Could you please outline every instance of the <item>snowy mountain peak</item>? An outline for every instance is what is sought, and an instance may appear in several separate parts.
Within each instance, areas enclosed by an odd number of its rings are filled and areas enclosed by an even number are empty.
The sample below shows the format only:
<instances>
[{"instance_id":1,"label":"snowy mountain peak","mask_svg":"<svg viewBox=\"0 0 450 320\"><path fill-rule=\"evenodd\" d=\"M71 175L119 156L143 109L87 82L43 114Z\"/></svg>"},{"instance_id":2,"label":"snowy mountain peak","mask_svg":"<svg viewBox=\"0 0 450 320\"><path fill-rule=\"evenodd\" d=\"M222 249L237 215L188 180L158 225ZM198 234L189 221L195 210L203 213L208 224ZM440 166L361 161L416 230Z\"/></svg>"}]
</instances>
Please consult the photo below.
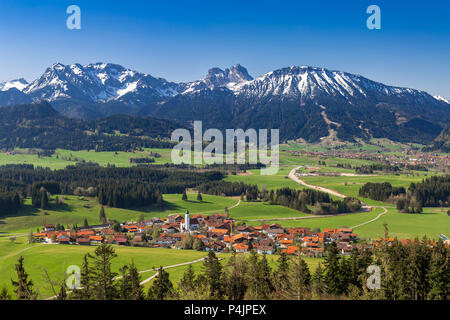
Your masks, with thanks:
<instances>
[{"instance_id":1,"label":"snowy mountain peak","mask_svg":"<svg viewBox=\"0 0 450 320\"><path fill-rule=\"evenodd\" d=\"M209 70L207 75L204 80L205 84L209 87L217 87L224 86L231 83L235 84L251 80L254 80L248 73L247 69L241 65L237 64L237 65L231 67L224 70L216 67Z\"/></svg>"},{"instance_id":2,"label":"snowy mountain peak","mask_svg":"<svg viewBox=\"0 0 450 320\"><path fill-rule=\"evenodd\" d=\"M170 83L163 79L156 79L149 75L141 73L128 69L116 64L106 63L101 62L82 66L81 64L64 65L60 63L56 63L49 67L42 76L34 81L25 88L24 92L32 97L33 100L46 99L50 101L65 99L73 99L95 103L102 102L108 102L117 100L123 103L138 104L143 104L160 100L168 96L172 96L177 92L178 84Z\"/></svg>"},{"instance_id":3,"label":"snowy mountain peak","mask_svg":"<svg viewBox=\"0 0 450 320\"><path fill-rule=\"evenodd\" d=\"M23 90L28 84L28 83L25 79L21 78L19 79L17 79L9 81L1 82L0 85L0 91L6 91L12 88L14 88L20 91L24 91Z\"/></svg>"},{"instance_id":4,"label":"snowy mountain peak","mask_svg":"<svg viewBox=\"0 0 450 320\"><path fill-rule=\"evenodd\" d=\"M397 96L406 95L413 95L416 97L422 97L427 94L422 91L406 88L395 87L382 84L357 75L339 71L333 71L323 68L307 66L292 66L273 71L265 74L251 81L244 82L232 89L236 94L248 97L254 97L281 96L287 98L294 98L302 102L320 97L324 97L343 98L355 102L355 100L362 99L373 98L377 95Z\"/></svg>"}]
</instances>

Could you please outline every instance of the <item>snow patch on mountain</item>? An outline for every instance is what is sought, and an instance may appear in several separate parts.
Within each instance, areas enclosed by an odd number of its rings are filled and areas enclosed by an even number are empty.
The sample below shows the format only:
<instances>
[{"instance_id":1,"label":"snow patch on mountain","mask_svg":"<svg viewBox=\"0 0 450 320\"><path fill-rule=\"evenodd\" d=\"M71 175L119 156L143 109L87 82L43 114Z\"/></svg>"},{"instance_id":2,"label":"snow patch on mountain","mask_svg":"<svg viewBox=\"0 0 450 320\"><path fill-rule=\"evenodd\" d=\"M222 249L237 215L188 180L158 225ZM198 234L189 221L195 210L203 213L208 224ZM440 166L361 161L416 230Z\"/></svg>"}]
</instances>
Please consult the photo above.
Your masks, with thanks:
<instances>
[{"instance_id":1,"label":"snow patch on mountain","mask_svg":"<svg viewBox=\"0 0 450 320\"><path fill-rule=\"evenodd\" d=\"M446 102L444 103L450 104L450 102L446 99L441 96L437 95L438 96L434 96L435 99L441 101Z\"/></svg>"},{"instance_id":2,"label":"snow patch on mountain","mask_svg":"<svg viewBox=\"0 0 450 320\"><path fill-rule=\"evenodd\" d=\"M6 91L12 88L16 88L17 90L21 91L25 90L23 89L28 86L28 82L25 79L21 78L19 79L17 79L10 81L1 82L0 85L0 91Z\"/></svg>"}]
</instances>

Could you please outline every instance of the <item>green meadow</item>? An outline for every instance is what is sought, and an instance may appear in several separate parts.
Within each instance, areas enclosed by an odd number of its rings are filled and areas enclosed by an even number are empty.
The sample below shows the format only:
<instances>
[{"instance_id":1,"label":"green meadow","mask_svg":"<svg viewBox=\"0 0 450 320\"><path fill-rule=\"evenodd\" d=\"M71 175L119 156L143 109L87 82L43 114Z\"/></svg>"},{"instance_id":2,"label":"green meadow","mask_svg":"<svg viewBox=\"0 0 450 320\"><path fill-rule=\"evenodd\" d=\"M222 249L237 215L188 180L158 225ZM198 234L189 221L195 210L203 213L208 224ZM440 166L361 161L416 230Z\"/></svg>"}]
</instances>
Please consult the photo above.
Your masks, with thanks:
<instances>
[{"instance_id":1,"label":"green meadow","mask_svg":"<svg viewBox=\"0 0 450 320\"><path fill-rule=\"evenodd\" d=\"M65 226L77 224L79 226L83 225L85 217L89 224L95 225L99 223L99 214L100 206L95 198L84 198L82 201L79 197L73 196L64 196L65 200L63 205L56 205L51 202L49 208L45 210L39 209L32 207L30 198L25 200L25 209L16 215L0 219L0 234L11 232L21 232L26 233L39 227L40 228L45 224L61 224ZM187 210L193 213L203 213L208 214L219 213L223 213L225 207L231 207L238 203L239 199L208 195L202 195L202 201L196 200L197 194L189 193L187 201L181 200L182 194L163 194L164 201L162 206L153 206L130 209L125 209L105 207L105 211L108 219L115 220L122 222L131 221L137 221L138 217L143 214L145 218L158 217L162 218L170 214L179 213L183 213Z\"/></svg>"},{"instance_id":2,"label":"green meadow","mask_svg":"<svg viewBox=\"0 0 450 320\"><path fill-rule=\"evenodd\" d=\"M396 209L387 207L388 212L380 217L379 219L354 229L359 238L370 239L376 239L384 235L384 228L383 224L387 223L390 236L405 239L421 238L425 236L432 239L438 239L440 234L450 235L450 218L447 214L447 208L439 209L441 208L424 208L424 212L420 214L399 213ZM274 220L269 223L278 223L285 227L308 227L312 229L318 228L322 231L326 228L352 227L371 220L377 217L379 213L383 212L383 208L377 208L373 211L346 215L339 215L332 217L317 218L296 220ZM260 225L260 222L254 221L246 221L251 225Z\"/></svg>"},{"instance_id":3,"label":"green meadow","mask_svg":"<svg viewBox=\"0 0 450 320\"><path fill-rule=\"evenodd\" d=\"M169 279L171 280L175 287L178 287L178 284L182 278L185 271L186 271L189 266L185 265L177 267L171 268L166 270L169 274ZM319 263L323 263L323 258L317 258L301 257L308 265L311 272L315 271ZM278 266L277 260L279 259L279 255L267 255L266 257L270 266L272 270L277 270ZM216 253L217 257L222 260L221 261L222 266L226 266L228 262L231 255L230 253ZM203 262L198 262L193 264L192 265L193 269L196 274L203 272ZM150 286L152 282L149 282L144 285L144 287L147 291ZM238 256L242 256L247 257L249 254L239 253ZM146 275L146 276L141 278L144 279L150 277Z\"/></svg>"},{"instance_id":4,"label":"green meadow","mask_svg":"<svg viewBox=\"0 0 450 320\"><path fill-rule=\"evenodd\" d=\"M161 157L155 159L154 164L160 164L171 163L171 149L147 148L143 151L127 152L117 151L119 152L96 152L93 150L88 150L74 151L62 149L57 149L51 157L38 156L37 154L28 153L27 149L22 149L16 150L17 154L8 155L4 152L0 153L0 165L13 164L32 164L36 167L48 167L52 169L62 169L69 165L73 165L79 162L95 162L102 166L113 165L120 167L127 167L135 164L130 163L130 158L142 158L149 157L149 152L157 153L161 155Z\"/></svg>"},{"instance_id":5,"label":"green meadow","mask_svg":"<svg viewBox=\"0 0 450 320\"><path fill-rule=\"evenodd\" d=\"M8 288L11 293L12 289L11 280L17 278L14 267L19 257L23 255L25 269L35 284L35 288L40 294L43 299L54 295L50 284L45 275L46 271L57 289L63 279L68 266L75 265L81 267L85 253L93 253L96 247L92 246L61 245L55 244L33 245L33 247L24 251L17 250L17 244L12 244L11 241L0 239L0 251L2 254L0 257L0 288L4 286ZM205 257L207 253L191 250L180 250L157 248L147 248L114 246L117 256L112 262L112 268L114 272L118 272L123 265L128 264L133 260L139 271L143 271L161 266L168 266L191 261ZM155 272L149 271L141 275L143 280L149 277ZM3 252L8 252L8 255L3 255ZM19 238L19 242L24 240Z\"/></svg>"}]
</instances>

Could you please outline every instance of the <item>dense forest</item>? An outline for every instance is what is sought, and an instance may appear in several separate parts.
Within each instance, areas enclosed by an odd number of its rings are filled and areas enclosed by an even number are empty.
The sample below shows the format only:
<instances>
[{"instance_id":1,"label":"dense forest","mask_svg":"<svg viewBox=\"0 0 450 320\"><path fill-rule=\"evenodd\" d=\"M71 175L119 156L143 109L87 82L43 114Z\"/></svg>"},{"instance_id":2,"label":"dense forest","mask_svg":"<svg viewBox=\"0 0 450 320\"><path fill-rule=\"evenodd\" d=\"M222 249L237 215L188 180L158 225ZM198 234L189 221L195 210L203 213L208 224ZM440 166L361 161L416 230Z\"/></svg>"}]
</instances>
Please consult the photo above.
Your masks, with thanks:
<instances>
[{"instance_id":1,"label":"dense forest","mask_svg":"<svg viewBox=\"0 0 450 320\"><path fill-rule=\"evenodd\" d=\"M401 187L393 187L389 182L379 183L374 183L368 182L360 188L359 192L359 196L372 199L372 200L383 201L387 200L390 196L397 196L406 192L405 188Z\"/></svg>"},{"instance_id":2,"label":"dense forest","mask_svg":"<svg viewBox=\"0 0 450 320\"><path fill-rule=\"evenodd\" d=\"M375 172L376 171L382 171L388 173L396 173L400 171L401 170L399 166L395 165L395 166L388 164L376 163L378 164L362 165L364 166L354 167L354 169L356 174L371 174Z\"/></svg>"},{"instance_id":3,"label":"dense forest","mask_svg":"<svg viewBox=\"0 0 450 320\"><path fill-rule=\"evenodd\" d=\"M103 119L95 120L80 120L68 118L61 115L46 102L0 108L0 148L11 150L15 148L37 148L53 150L58 148L74 150L117 151L129 151L144 148L171 148L176 144L170 140L171 132L178 128L182 128L186 126L167 120L162 120L150 117L135 117L123 115L118 115Z\"/></svg>"},{"instance_id":4,"label":"dense forest","mask_svg":"<svg viewBox=\"0 0 450 320\"><path fill-rule=\"evenodd\" d=\"M256 254L254 250L249 254L245 255L233 253L226 265L222 265L215 253L211 250L196 273L190 264L176 286L171 280L169 272L160 267L147 292L142 288L140 275L133 262L120 268L120 274L112 271L112 262L117 256L113 247L104 244L96 248L95 253L86 255L81 263L82 267L79 288L69 292L65 281L61 281L56 300L167 300L171 299L184 300L277 300L342 299L419 300L447 300L450 296L450 268L448 262L450 250L440 239L437 243L418 239L404 244L396 239L390 243L383 240L378 247L368 250L354 248L349 257L341 256L335 242L326 246L324 262L320 264L312 271L301 255L294 256L280 255L275 266L271 266L266 256ZM32 300L40 298L25 268L24 258L20 257L16 266L17 275L12 281L15 297L20 300ZM370 279L369 267L379 269L379 282ZM0 294L0 299L5 300L13 298L5 287Z\"/></svg>"},{"instance_id":5,"label":"dense forest","mask_svg":"<svg viewBox=\"0 0 450 320\"><path fill-rule=\"evenodd\" d=\"M163 193L181 193L187 188L191 188L207 182L220 180L224 177L220 172L212 170L208 171L196 169L183 169L172 166L162 166L120 168L91 166L70 166L64 169L54 170L40 168L32 169L26 166L12 166L0 167L0 192L17 192L23 197L32 197L33 203L36 207L45 206L47 194L71 194L97 196L101 204L117 207L136 207L161 202Z\"/></svg>"},{"instance_id":6,"label":"dense forest","mask_svg":"<svg viewBox=\"0 0 450 320\"><path fill-rule=\"evenodd\" d=\"M433 176L428 178L424 180L420 183L411 183L408 189L408 193L415 197L416 201L420 202L423 207L448 206L450 205L450 174L442 176Z\"/></svg>"},{"instance_id":7,"label":"dense forest","mask_svg":"<svg viewBox=\"0 0 450 320\"><path fill-rule=\"evenodd\" d=\"M23 203L22 200L17 192L10 192L6 193L0 193L0 218L17 213L22 207Z\"/></svg>"},{"instance_id":8,"label":"dense forest","mask_svg":"<svg viewBox=\"0 0 450 320\"><path fill-rule=\"evenodd\" d=\"M257 199L259 191L257 185L249 185L242 182L215 181L211 182L199 185L197 188L200 192L207 194L213 195L228 196L233 196L248 195L252 199Z\"/></svg>"},{"instance_id":9,"label":"dense forest","mask_svg":"<svg viewBox=\"0 0 450 320\"><path fill-rule=\"evenodd\" d=\"M407 191L402 187L393 187L389 182L379 183L366 183L359 191L359 196L360 196L380 201L391 201L397 203L397 208L402 211L409 212L407 208L417 208L421 213L421 208L424 207L449 206L450 202L450 175L441 176L433 176L425 179L418 183L411 183Z\"/></svg>"},{"instance_id":10,"label":"dense forest","mask_svg":"<svg viewBox=\"0 0 450 320\"><path fill-rule=\"evenodd\" d=\"M288 188L284 188L274 191L266 192L265 198L268 194L269 203L276 204L284 206L307 213L319 214L332 214L357 211L361 209L361 203L357 198L348 197L342 200L332 200L328 194L323 192L310 189L297 190ZM310 205L314 206L312 212L306 205Z\"/></svg>"}]
</instances>

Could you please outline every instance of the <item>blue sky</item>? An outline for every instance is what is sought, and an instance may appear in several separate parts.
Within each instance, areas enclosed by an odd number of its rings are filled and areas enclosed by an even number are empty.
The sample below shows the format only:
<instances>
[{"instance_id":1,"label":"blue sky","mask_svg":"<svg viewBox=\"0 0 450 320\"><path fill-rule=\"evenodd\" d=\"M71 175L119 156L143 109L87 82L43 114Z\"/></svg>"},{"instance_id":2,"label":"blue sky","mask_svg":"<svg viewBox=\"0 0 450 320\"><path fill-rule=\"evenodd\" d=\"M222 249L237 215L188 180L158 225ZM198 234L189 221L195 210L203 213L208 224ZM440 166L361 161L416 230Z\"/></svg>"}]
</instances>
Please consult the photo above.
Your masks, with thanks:
<instances>
[{"instance_id":1,"label":"blue sky","mask_svg":"<svg viewBox=\"0 0 450 320\"><path fill-rule=\"evenodd\" d=\"M90 1L0 0L0 81L23 77L30 81L42 74L53 62L72 63L112 62L173 81L188 81L202 78L210 67L217 66L223 68L239 63L246 67L254 77L275 69L292 65L310 65L351 72L388 84L415 88L450 98L450 1L377 1L353 0L311 1L264 0L154 1ZM67 30L66 25L66 9L72 3L82 8L82 30ZM376 3L381 9L381 30L367 30L366 25L366 7Z\"/></svg>"}]
</instances>

